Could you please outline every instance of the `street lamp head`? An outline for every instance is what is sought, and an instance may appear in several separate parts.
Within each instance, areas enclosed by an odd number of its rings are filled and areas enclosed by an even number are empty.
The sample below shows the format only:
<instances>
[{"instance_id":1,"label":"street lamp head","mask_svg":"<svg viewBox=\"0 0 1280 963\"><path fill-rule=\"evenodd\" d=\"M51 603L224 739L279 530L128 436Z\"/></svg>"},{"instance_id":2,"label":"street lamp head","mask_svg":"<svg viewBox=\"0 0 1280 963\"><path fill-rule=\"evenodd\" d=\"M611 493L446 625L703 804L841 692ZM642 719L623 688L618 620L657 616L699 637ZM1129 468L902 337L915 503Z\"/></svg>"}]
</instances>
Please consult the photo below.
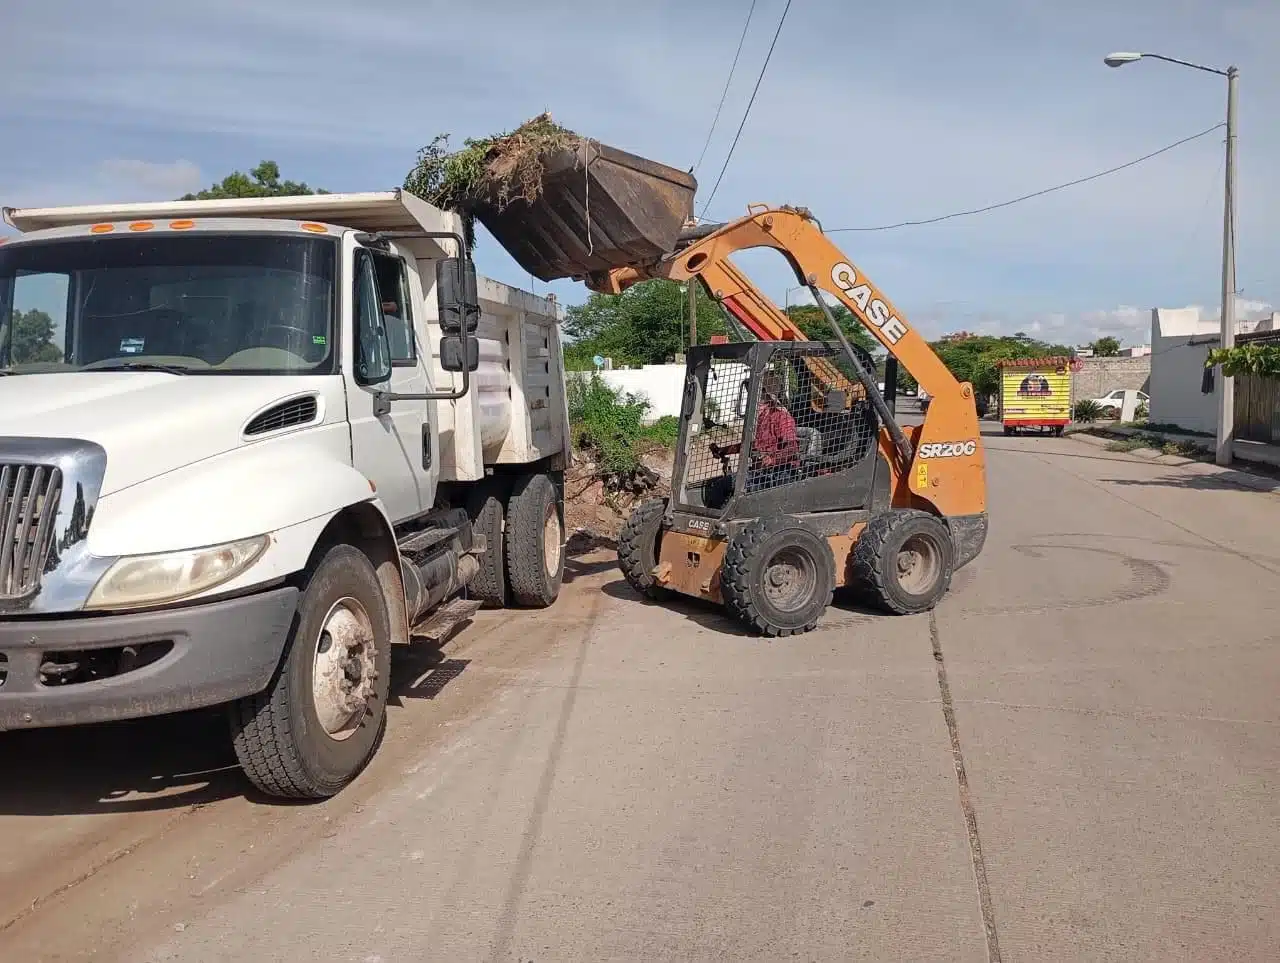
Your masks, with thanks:
<instances>
[{"instance_id":1,"label":"street lamp head","mask_svg":"<svg viewBox=\"0 0 1280 963\"><path fill-rule=\"evenodd\" d=\"M1143 54L1138 52L1115 52L1104 58L1104 62L1107 66L1115 68L1142 59Z\"/></svg>"}]
</instances>

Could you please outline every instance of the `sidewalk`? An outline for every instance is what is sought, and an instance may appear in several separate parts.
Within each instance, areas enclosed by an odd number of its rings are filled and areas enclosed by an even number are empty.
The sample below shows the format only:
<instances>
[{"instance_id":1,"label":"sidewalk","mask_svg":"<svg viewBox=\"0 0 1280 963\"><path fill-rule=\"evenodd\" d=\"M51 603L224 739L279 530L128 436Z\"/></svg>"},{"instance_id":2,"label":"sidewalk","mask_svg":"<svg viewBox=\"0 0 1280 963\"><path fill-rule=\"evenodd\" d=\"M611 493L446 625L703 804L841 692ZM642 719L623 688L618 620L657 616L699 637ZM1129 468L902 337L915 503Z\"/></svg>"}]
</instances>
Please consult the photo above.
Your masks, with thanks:
<instances>
[{"instance_id":1,"label":"sidewalk","mask_svg":"<svg viewBox=\"0 0 1280 963\"><path fill-rule=\"evenodd\" d=\"M1226 484L1257 491L1280 494L1280 478L1265 472L1280 470L1280 446L1238 441L1235 445L1235 456L1241 468L1229 468L1183 454L1163 454L1157 447L1136 448L1126 453L1145 461L1180 468L1192 474L1213 478ZM1068 432L1068 437L1103 449L1117 439L1132 438L1149 438L1211 452L1212 439L1201 436L1163 431L1116 426L1091 426Z\"/></svg>"}]
</instances>

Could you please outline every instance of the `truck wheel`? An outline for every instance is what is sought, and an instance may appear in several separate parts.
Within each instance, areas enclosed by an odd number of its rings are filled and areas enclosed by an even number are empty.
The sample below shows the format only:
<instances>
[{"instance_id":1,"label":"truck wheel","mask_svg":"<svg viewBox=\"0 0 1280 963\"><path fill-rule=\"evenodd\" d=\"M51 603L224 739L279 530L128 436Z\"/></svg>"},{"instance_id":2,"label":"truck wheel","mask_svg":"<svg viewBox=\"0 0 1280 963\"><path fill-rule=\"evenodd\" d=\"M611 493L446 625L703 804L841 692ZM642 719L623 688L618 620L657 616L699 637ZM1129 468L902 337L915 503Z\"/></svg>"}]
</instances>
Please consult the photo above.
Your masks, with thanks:
<instances>
[{"instance_id":1,"label":"truck wheel","mask_svg":"<svg viewBox=\"0 0 1280 963\"><path fill-rule=\"evenodd\" d=\"M473 526L473 532L484 535L487 545L486 551L478 556L479 570L468 585L468 595L481 601L487 608L504 608L508 601L506 577L506 554L504 541L505 511L501 490L496 483L480 484L471 494L467 507Z\"/></svg>"},{"instance_id":2,"label":"truck wheel","mask_svg":"<svg viewBox=\"0 0 1280 963\"><path fill-rule=\"evenodd\" d=\"M752 521L731 539L726 549L721 574L721 594L730 613L750 628L766 636L787 636L811 631L832 600L834 584L834 560L828 542L787 515Z\"/></svg>"},{"instance_id":3,"label":"truck wheel","mask_svg":"<svg viewBox=\"0 0 1280 963\"><path fill-rule=\"evenodd\" d=\"M520 605L540 608L549 606L556 600L563 580L564 560L564 541L561 508L555 485L546 474L524 476L517 484L508 502L506 534L506 551L510 589L515 601Z\"/></svg>"},{"instance_id":4,"label":"truck wheel","mask_svg":"<svg viewBox=\"0 0 1280 963\"><path fill-rule=\"evenodd\" d=\"M617 548L619 567L627 582L636 592L654 601L660 601L668 597L669 592L657 584L653 574L654 567L658 564L662 533L662 519L667 507L666 499L649 499L639 505L631 512L618 537Z\"/></svg>"},{"instance_id":5,"label":"truck wheel","mask_svg":"<svg viewBox=\"0 0 1280 963\"><path fill-rule=\"evenodd\" d=\"M948 590L954 568L954 544L946 524L935 516L919 510L892 510L874 518L862 533L852 552L852 576L869 599L891 613L900 615L921 613L932 609Z\"/></svg>"},{"instance_id":6,"label":"truck wheel","mask_svg":"<svg viewBox=\"0 0 1280 963\"><path fill-rule=\"evenodd\" d=\"M385 598L372 563L362 551L342 543L329 549L306 579L281 667L267 690L232 704L231 719L234 748L245 774L256 787L268 795L297 798L325 798L335 795L361 772L377 750L385 731L390 679L390 623Z\"/></svg>"}]
</instances>

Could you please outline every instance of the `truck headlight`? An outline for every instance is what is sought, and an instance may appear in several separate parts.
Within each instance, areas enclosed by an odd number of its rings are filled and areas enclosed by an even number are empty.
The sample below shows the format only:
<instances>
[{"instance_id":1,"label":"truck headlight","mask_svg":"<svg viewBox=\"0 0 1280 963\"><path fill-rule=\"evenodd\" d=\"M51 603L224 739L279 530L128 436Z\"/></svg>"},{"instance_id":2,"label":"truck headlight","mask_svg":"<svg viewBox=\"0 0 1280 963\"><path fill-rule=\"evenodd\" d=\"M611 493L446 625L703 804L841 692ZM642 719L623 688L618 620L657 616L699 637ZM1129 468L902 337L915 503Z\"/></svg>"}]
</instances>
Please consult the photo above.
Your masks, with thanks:
<instances>
[{"instance_id":1,"label":"truck headlight","mask_svg":"<svg viewBox=\"0 0 1280 963\"><path fill-rule=\"evenodd\" d=\"M201 593L233 579L257 561L269 545L269 537L264 535L225 544L175 552L119 558L101 577L89 597L85 608L128 608L159 604Z\"/></svg>"}]
</instances>

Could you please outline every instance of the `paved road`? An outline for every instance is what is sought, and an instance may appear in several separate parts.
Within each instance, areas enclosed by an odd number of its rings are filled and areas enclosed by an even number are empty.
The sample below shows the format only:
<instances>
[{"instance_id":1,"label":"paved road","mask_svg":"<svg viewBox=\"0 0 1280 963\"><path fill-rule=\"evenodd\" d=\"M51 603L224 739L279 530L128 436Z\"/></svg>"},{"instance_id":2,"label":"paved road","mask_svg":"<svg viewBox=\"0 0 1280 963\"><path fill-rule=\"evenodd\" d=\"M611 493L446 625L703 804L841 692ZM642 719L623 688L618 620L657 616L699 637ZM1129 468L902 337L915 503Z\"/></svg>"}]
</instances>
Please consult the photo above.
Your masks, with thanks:
<instances>
[{"instance_id":1,"label":"paved road","mask_svg":"<svg viewBox=\"0 0 1280 963\"><path fill-rule=\"evenodd\" d=\"M283 807L249 800L206 717L66 733L0 737L7 775L0 789L0 958L213 961L599 960L603 959L1280 960L1280 711L1280 496L1243 491L1067 439L989 437L992 529L987 549L933 615L893 619L840 610L809 636L770 644L734 633L715 612L695 605L649 606L627 591L604 552L575 559L564 599L549 613L481 617L442 655L420 654L397 665L397 690L405 696L384 752L352 791L317 808Z\"/></svg>"}]
</instances>

